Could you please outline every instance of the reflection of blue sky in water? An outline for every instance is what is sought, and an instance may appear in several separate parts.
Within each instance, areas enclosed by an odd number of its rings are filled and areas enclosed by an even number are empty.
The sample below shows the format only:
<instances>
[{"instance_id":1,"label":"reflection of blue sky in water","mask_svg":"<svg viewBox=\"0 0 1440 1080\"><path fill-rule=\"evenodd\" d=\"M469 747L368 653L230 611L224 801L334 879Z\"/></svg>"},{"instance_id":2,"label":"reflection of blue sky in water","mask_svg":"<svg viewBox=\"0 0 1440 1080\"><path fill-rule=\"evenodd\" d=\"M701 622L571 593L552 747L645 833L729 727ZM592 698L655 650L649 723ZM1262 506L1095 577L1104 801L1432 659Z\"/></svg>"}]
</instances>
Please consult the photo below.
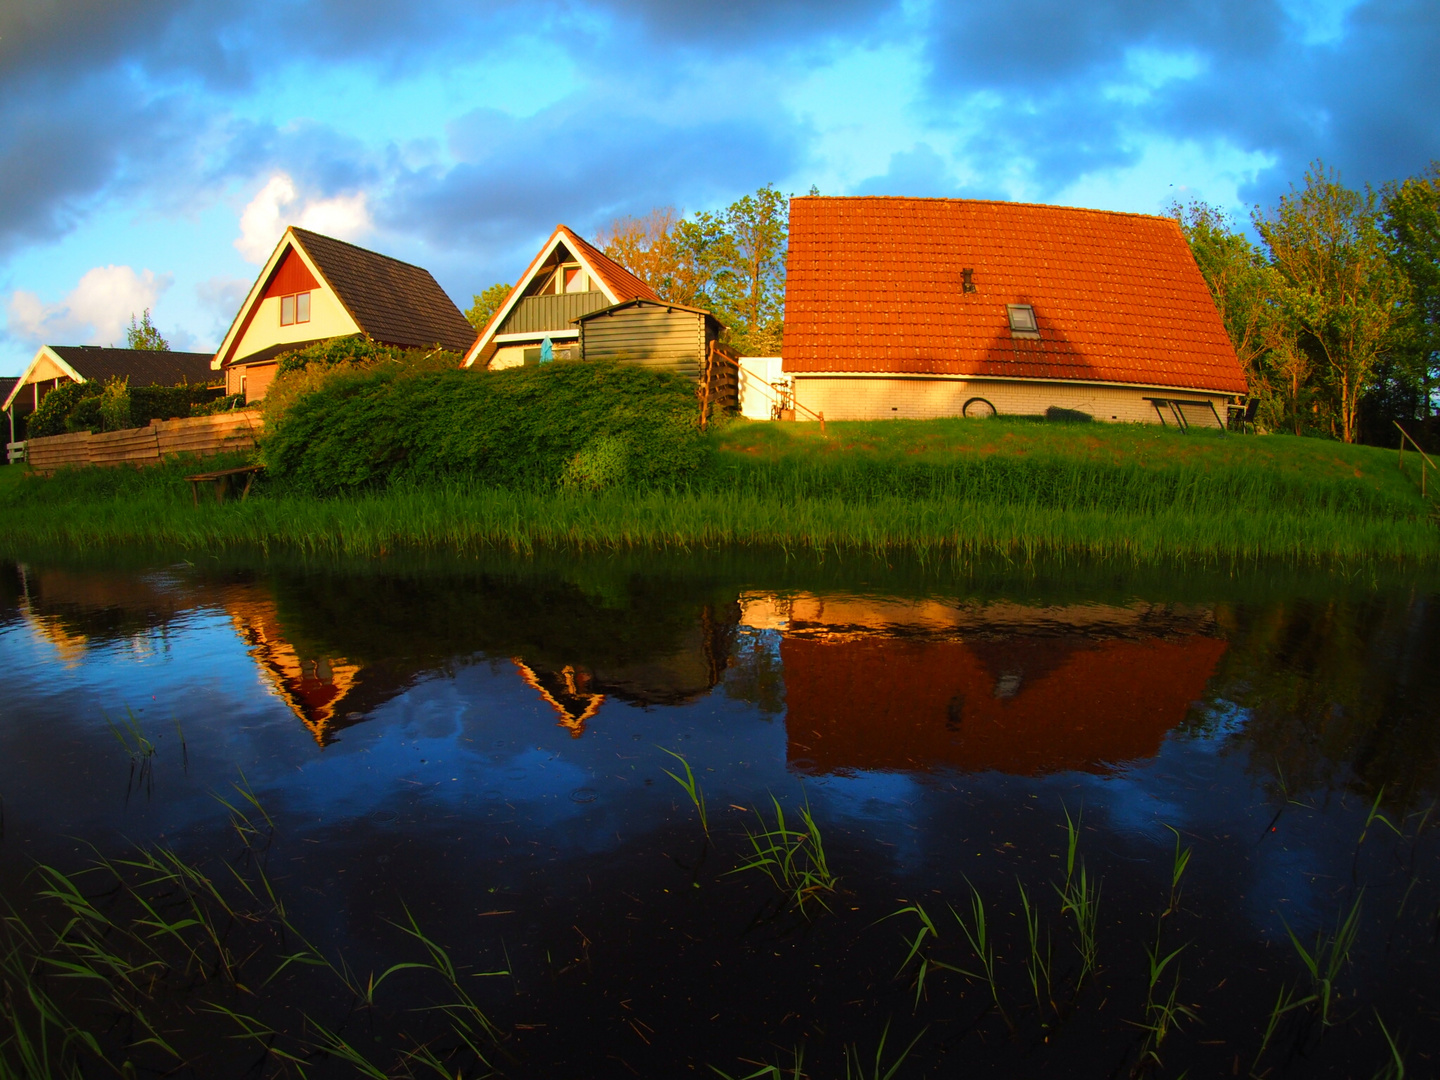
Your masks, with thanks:
<instances>
[{"instance_id":1,"label":"reflection of blue sky in water","mask_svg":"<svg viewBox=\"0 0 1440 1080\"><path fill-rule=\"evenodd\" d=\"M69 640L54 622L17 622L0 632L0 663L7 676L3 744L6 806L14 831L86 836L109 829L137 839L177 833L224 819L210 792L227 792L240 771L286 828L299 833L382 819L433 829L452 817L494 823L512 842L537 842L566 854L609 853L672 823L694 822L688 798L660 769L676 767L657 746L683 753L699 775L715 826L735 834L746 815L729 804L766 808L772 792L792 811L806 795L835 843L875 848L899 875L925 873L954 834L979 836L981 811L1025 799L1036 804L1032 823L1014 819L1013 839L1061 850L1060 802L1083 814L1094 859L1109 859L1112 872L1162 877L1168 870L1176 827L1196 849L1191 873L1197 887L1223 893L1259 935L1283 934L1277 911L1299 928L1331 919L1333 904L1316 882L1345 875L1366 807L1328 808L1328 821L1301 807L1287 808L1273 835L1264 832L1276 810L1246 772L1246 754L1229 752L1250 717L1223 698L1208 706L1209 727L1199 734L1171 732L1157 756L1105 774L1065 773L1031 779L988 774L954 777L862 769L801 780L788 766L785 721L730 693L738 674L727 672L722 687L683 705L640 708L611 696L576 739L508 658L452 658L447 670L422 673L321 749L263 675L227 610L211 606L182 611L162 625L108 640ZM157 747L154 801L123 800L127 761L105 722L130 706ZM739 648L760 650L770 664L780 664L779 631L744 632ZM189 771L182 771L173 720L179 717L188 747Z\"/></svg>"}]
</instances>

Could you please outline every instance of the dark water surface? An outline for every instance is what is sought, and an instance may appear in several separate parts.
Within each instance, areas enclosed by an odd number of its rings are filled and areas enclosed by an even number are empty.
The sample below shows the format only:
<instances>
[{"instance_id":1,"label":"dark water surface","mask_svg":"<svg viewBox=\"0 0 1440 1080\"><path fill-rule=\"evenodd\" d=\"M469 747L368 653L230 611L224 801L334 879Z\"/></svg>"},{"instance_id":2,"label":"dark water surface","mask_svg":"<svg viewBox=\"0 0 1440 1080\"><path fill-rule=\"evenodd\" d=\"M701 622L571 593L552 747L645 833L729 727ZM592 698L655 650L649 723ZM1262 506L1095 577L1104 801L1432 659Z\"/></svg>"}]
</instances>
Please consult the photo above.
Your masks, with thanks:
<instances>
[{"instance_id":1,"label":"dark water surface","mask_svg":"<svg viewBox=\"0 0 1440 1080\"><path fill-rule=\"evenodd\" d=\"M41 862L72 873L104 857L161 846L234 893L259 864L284 905L286 929L239 917L222 927L236 969L165 954L147 1001L175 1056L138 1043L144 1032L89 988L51 978L115 1055L156 1076L354 1075L356 1067L314 1049L334 1032L382 1073L432 1075L412 1053L422 1044L464 1077L481 1072L452 1029L454 990L435 970L397 970L364 1004L317 957L360 976L430 957L406 920L448 952L459 984L497 1026L491 1064L512 1076L744 1075L803 1051L806 1076L844 1077L849 1047L871 1066L887 1024L886 1063L919 1036L897 1076L1374 1076L1399 1050L1411 1075L1434 1076L1440 1059L1440 811L1432 812L1440 770L1440 592L1432 582L1060 571L966 572L699 555L666 560L563 559L335 566L255 561L107 565L41 560L0 565L0 889L32 926L63 929L34 869ZM760 870L739 871L773 795L794 824L808 799L837 888L796 911ZM1061 912L1069 812L1081 820L1078 860L1099 884L1095 973L1082 981L1074 915ZM1354 943L1335 959L1328 1016L1317 1001L1284 1011L1257 1063L1274 1005L1319 993L1292 939L1321 950L1353 911ZM1052 986L1035 1001L1020 886L1053 942ZM951 906L971 919L975 894L984 904L999 1007ZM711 840L672 773L684 771L662 746L690 762L705 796ZM134 899L101 874L80 879L102 912ZM217 794L248 813L256 832L238 833ZM920 923L918 905L936 928L906 966ZM1147 1037L1174 989L1174 1027ZM238 1039L240 1012L275 1034ZM1177 833L1192 859L1172 890ZM1158 932L1160 956L1182 950L1149 987ZM917 1000L920 958L933 961ZM236 790L252 790L270 824Z\"/></svg>"}]
</instances>

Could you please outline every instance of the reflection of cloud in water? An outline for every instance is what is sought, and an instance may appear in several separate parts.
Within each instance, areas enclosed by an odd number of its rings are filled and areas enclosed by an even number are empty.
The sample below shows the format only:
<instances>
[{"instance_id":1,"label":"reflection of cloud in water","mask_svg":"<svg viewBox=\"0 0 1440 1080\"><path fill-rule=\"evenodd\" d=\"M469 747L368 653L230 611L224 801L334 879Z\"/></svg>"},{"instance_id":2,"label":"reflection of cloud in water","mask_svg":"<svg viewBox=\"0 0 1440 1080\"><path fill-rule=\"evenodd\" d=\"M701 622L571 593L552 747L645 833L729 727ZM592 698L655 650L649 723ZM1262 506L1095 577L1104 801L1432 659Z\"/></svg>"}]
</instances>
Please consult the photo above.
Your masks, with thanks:
<instances>
[{"instance_id":1,"label":"reflection of cloud in water","mask_svg":"<svg viewBox=\"0 0 1440 1080\"><path fill-rule=\"evenodd\" d=\"M903 870L913 869L923 861L925 836L919 813L923 792L919 784L908 774L891 772L861 772L830 776L805 788L814 806L824 805L826 816L848 819L853 823L863 825L888 843L886 850L897 867Z\"/></svg>"}]
</instances>

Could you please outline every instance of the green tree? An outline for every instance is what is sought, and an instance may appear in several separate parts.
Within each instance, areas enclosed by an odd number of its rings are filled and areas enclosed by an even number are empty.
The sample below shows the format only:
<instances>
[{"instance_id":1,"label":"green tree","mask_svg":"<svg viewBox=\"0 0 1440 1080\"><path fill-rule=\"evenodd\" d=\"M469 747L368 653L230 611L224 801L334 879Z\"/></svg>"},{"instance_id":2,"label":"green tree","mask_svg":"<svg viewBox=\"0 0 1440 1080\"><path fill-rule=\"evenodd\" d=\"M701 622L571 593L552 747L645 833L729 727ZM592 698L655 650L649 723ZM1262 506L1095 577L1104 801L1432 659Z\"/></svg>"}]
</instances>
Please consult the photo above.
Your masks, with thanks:
<instances>
[{"instance_id":1,"label":"green tree","mask_svg":"<svg viewBox=\"0 0 1440 1080\"><path fill-rule=\"evenodd\" d=\"M1364 194L1345 187L1317 161L1305 175L1305 186L1282 197L1278 207L1268 216L1257 209L1252 220L1264 243L1277 276L1275 295L1279 315L1294 322L1297 345L1311 357L1321 384L1331 433L1349 443L1358 437L1359 403L1392 336L1406 291L1405 283L1388 258L1376 194L1368 189Z\"/></svg>"},{"instance_id":2,"label":"green tree","mask_svg":"<svg viewBox=\"0 0 1440 1080\"><path fill-rule=\"evenodd\" d=\"M768 184L718 212L699 212L678 218L673 207L656 208L643 217L618 218L597 235L605 253L645 281L666 301L711 310L728 329L732 343L748 353L778 353L783 327L785 260L788 243L788 198Z\"/></svg>"},{"instance_id":3,"label":"green tree","mask_svg":"<svg viewBox=\"0 0 1440 1080\"><path fill-rule=\"evenodd\" d=\"M1286 373L1271 369L1275 339L1273 294L1275 277L1261 250L1236 228L1232 218L1220 208L1195 200L1187 206L1174 202L1169 211L1181 226L1248 380L1251 397L1260 400L1259 417L1262 426L1273 428L1283 425L1287 412L1283 394Z\"/></svg>"},{"instance_id":4,"label":"green tree","mask_svg":"<svg viewBox=\"0 0 1440 1080\"><path fill-rule=\"evenodd\" d=\"M143 313L138 324L133 313L130 324L126 332L127 341L126 348L149 351L170 351L171 345L152 324L150 308L146 308Z\"/></svg>"},{"instance_id":5,"label":"green tree","mask_svg":"<svg viewBox=\"0 0 1440 1080\"><path fill-rule=\"evenodd\" d=\"M716 296L723 318L731 328L734 342L743 352L774 354L780 348L783 325L785 276L788 241L788 198L769 184L729 205L723 216L724 238L720 254L724 269L716 278Z\"/></svg>"},{"instance_id":6,"label":"green tree","mask_svg":"<svg viewBox=\"0 0 1440 1080\"><path fill-rule=\"evenodd\" d=\"M482 330L507 297L513 286L503 283L498 283L490 286L481 293L472 296L472 306L464 313L467 320L478 331Z\"/></svg>"},{"instance_id":7,"label":"green tree","mask_svg":"<svg viewBox=\"0 0 1440 1080\"><path fill-rule=\"evenodd\" d=\"M1409 301L1400 321L1402 332L1397 346L1399 371L1414 382L1422 418L1430 416L1433 390L1440 379L1440 161L1433 161L1423 175L1387 185L1383 188L1384 226L1391 261L1405 277L1409 288Z\"/></svg>"},{"instance_id":8,"label":"green tree","mask_svg":"<svg viewBox=\"0 0 1440 1080\"><path fill-rule=\"evenodd\" d=\"M604 253L644 281L666 301L691 307L712 308L713 286L725 223L717 216L703 212L690 217L678 216L673 207L658 207L641 217L628 216L616 219L599 232L597 239Z\"/></svg>"}]
</instances>

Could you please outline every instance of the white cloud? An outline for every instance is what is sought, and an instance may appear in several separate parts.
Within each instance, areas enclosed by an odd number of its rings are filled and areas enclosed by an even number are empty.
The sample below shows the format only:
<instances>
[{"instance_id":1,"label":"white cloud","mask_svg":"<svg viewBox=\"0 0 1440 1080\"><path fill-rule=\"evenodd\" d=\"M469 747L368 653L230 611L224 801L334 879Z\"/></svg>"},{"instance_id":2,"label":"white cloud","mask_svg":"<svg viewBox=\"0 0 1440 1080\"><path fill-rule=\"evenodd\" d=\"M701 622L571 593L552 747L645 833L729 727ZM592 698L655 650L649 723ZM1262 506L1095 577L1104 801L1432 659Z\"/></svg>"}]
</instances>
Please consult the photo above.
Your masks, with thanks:
<instances>
[{"instance_id":1,"label":"white cloud","mask_svg":"<svg viewBox=\"0 0 1440 1080\"><path fill-rule=\"evenodd\" d=\"M288 173L274 173L241 213L240 233L233 245L248 262L262 264L270 255L288 225L295 225L341 239L353 240L371 230L372 222L364 191L327 198L302 197Z\"/></svg>"},{"instance_id":2,"label":"white cloud","mask_svg":"<svg viewBox=\"0 0 1440 1080\"><path fill-rule=\"evenodd\" d=\"M110 265L91 269L82 276L74 289L60 303L45 303L37 294L23 290L14 292L7 303L8 335L37 345L44 343L58 344L87 343L122 344L131 319L152 307L173 282L172 274L157 275L148 268L138 273L129 266Z\"/></svg>"},{"instance_id":3,"label":"white cloud","mask_svg":"<svg viewBox=\"0 0 1440 1080\"><path fill-rule=\"evenodd\" d=\"M1172 201L1186 203L1198 199L1227 210L1244 223L1248 209L1240 195L1241 189L1276 162L1274 154L1244 150L1220 139L1202 143L1192 140L1171 140L1151 134L1133 139L1136 156L1129 164L1090 171L1078 177L1060 191L1051 193L1045 201L1065 205L1163 215Z\"/></svg>"}]
</instances>

